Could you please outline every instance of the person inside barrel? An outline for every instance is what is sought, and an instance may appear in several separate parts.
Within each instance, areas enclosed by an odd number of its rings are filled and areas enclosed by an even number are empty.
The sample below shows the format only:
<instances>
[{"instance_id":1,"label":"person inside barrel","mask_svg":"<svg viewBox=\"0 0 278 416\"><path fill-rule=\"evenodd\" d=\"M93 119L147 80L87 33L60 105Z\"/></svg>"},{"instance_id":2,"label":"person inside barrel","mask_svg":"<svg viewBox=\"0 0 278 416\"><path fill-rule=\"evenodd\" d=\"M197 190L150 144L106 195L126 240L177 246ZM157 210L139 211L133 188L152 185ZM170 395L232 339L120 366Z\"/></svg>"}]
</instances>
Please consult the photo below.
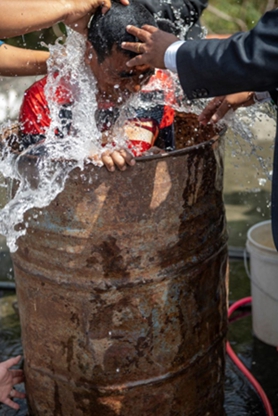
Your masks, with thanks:
<instances>
[{"instance_id":1,"label":"person inside barrel","mask_svg":"<svg viewBox=\"0 0 278 416\"><path fill-rule=\"evenodd\" d=\"M136 53L124 52L121 48L121 43L126 40L136 43L136 38L126 32L126 25L131 22L136 26L140 27L146 23L155 25L154 17L144 6L133 0L127 8L115 0L110 10L104 15L98 10L91 21L88 30L88 38L86 45L85 62L90 68L97 82L98 91L96 97L98 108L96 113L97 123L100 131L112 133L113 126L119 114L119 102L124 103L135 93L139 93L143 85L147 83L154 74L154 70L147 65L139 66L127 71L126 63ZM167 142L166 146L171 147L173 128L174 112L170 106L159 105L151 107L147 112L142 109L138 109L138 116L136 116L125 125L125 132L130 138L127 146L133 151L131 152L126 149L108 150L102 154L102 160L108 170L114 171L116 166L121 170L125 169L127 165L133 165L135 161L132 155L138 156L152 147L159 138L165 138ZM20 112L20 132L21 140L19 146L20 151L45 139L46 131L50 124L50 115L44 91L48 77L44 78L33 84L25 93ZM71 127L73 96L72 88L64 79L56 98L57 102L61 107L60 115L63 120L63 131L57 131L57 137L61 137L71 132ZM155 81L159 80L163 94L164 86L171 81L163 71L159 71L155 76ZM144 92L148 98L148 91Z\"/></svg>"}]
</instances>

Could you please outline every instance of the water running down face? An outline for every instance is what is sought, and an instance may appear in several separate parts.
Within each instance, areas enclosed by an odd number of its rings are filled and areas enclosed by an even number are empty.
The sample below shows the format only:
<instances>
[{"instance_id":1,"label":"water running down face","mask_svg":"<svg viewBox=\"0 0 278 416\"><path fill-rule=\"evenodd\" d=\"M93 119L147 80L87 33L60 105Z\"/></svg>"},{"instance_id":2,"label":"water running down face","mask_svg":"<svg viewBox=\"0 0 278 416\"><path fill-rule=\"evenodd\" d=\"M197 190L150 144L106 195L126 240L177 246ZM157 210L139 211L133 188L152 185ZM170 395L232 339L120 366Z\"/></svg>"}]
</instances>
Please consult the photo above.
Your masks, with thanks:
<instances>
[{"instance_id":1,"label":"water running down face","mask_svg":"<svg viewBox=\"0 0 278 416\"><path fill-rule=\"evenodd\" d=\"M96 79L98 91L97 98L98 102L106 101L119 106L125 102L131 95L140 91L142 86L146 84L154 73L153 69L146 65L139 66L135 67L131 70L126 66L126 62L130 59L127 55L118 50L115 44L113 47L111 54L106 57L102 62L99 62L97 55L92 45L87 40L85 59L86 64L91 68L92 72Z\"/></svg>"},{"instance_id":2,"label":"water running down face","mask_svg":"<svg viewBox=\"0 0 278 416\"><path fill-rule=\"evenodd\" d=\"M153 16L141 3L131 0L129 6L125 7L116 0L112 0L112 7L104 16L99 8L91 20L88 29L88 40L86 48L85 61L90 67L96 79L98 91L97 99L113 104L122 104L134 93L140 91L142 85L146 84L153 72L149 66L138 66L131 69L126 66L127 61L136 55L134 52L124 51L121 47L122 42L139 42L134 36L129 34L126 30L127 24L132 24L137 27L141 27L145 24L157 26Z\"/></svg>"}]
</instances>

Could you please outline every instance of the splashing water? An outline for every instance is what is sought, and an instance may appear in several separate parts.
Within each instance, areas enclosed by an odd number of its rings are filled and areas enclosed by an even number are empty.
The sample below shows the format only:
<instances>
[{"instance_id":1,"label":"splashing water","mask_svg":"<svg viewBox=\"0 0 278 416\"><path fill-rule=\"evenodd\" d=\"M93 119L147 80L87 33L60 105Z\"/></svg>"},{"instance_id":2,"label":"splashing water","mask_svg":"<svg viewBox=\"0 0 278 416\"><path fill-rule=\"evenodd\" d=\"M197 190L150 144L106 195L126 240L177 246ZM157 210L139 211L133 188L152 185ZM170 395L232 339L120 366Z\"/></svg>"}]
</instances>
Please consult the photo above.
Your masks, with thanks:
<instances>
[{"instance_id":1,"label":"splashing water","mask_svg":"<svg viewBox=\"0 0 278 416\"><path fill-rule=\"evenodd\" d=\"M7 144L2 145L2 156L0 160L0 171L8 181L11 194L8 202L0 211L0 233L6 237L8 247L12 253L17 249L16 239L25 234L28 224L25 215L31 208L42 208L47 206L64 188L66 180L70 172L76 168L83 169L85 163L89 162L101 166L100 157L88 160L89 155L100 155L109 148L125 147L126 139L123 128L126 118L137 118L135 109L139 107L148 110L153 106L165 104L165 100L159 96L152 97L150 102L142 101L139 95L134 95L122 106L120 115L113 130L113 144L102 146L102 136L97 127L95 119L95 113L97 109L96 95L97 91L96 80L84 60L85 44L84 37L68 29L68 35L64 46L58 40L55 45L48 45L50 52L50 57L48 61L48 76L45 93L50 111L51 123L46 133L46 138L44 142L30 147L19 155L13 154ZM65 81L70 85L73 96L72 115L72 124L70 132L62 139L57 140L55 133L56 129L63 130L62 121L59 115L60 107L55 100L56 89ZM204 99L190 101L185 98L176 74L171 74L174 86L176 102L170 104L175 110L199 114L209 101ZM238 114L224 120L235 132L251 143L252 135L250 127L242 122ZM257 108L255 107L249 110L255 121ZM270 173L261 158L260 162L264 171ZM148 88L154 91L157 87L155 82ZM1 127L2 131L10 125L7 123ZM35 157L38 152L42 151L43 156ZM255 144L252 151L256 151Z\"/></svg>"},{"instance_id":2,"label":"splashing water","mask_svg":"<svg viewBox=\"0 0 278 416\"><path fill-rule=\"evenodd\" d=\"M246 157L250 158L253 154L255 156L259 166L260 171L266 178L266 180L259 178L258 181L259 185L263 187L266 183L267 180L272 181L272 157L266 159L259 155L262 149L257 142L256 131L258 125L265 123L265 116L269 119L276 120L276 113L275 109L271 103L267 103L261 104L257 103L247 108L238 109L237 111L227 115L223 121L232 130L234 137L234 142L231 144L235 152L242 157ZM249 152L244 151L239 144L239 137L243 139L249 146ZM274 135L271 139L271 147L273 147L273 143ZM255 169L259 169L254 166Z\"/></svg>"},{"instance_id":3,"label":"splashing water","mask_svg":"<svg viewBox=\"0 0 278 416\"><path fill-rule=\"evenodd\" d=\"M88 160L89 155L100 155L109 148L125 147L126 139L123 128L126 118L136 118L136 107L140 106L146 109L158 104L164 104L164 101L159 98L149 103L143 102L136 95L130 98L121 108L121 113L113 129L113 143L102 146L102 136L97 127L95 119L95 113L97 109L96 92L97 94L96 80L84 60L85 42L82 36L68 29L68 36L63 46L58 39L55 45L49 45L50 55L48 62L48 76L45 88L45 94L50 112L51 123L45 134L46 138L43 142L30 146L20 154L14 154L7 143L3 143L0 171L9 182L10 197L8 202L0 211L0 233L6 237L8 246L11 252L17 251L17 238L25 234L28 226L28 219L25 215L32 208L42 208L47 206L64 188L66 180L70 172L77 167L82 170L85 163L89 162L101 166L100 157ZM71 131L61 139L57 139L56 130L63 131L62 119L59 115L60 107L55 99L56 90L63 84L70 85L70 90L73 96ZM2 125L2 131L10 125ZM156 88L155 82L151 90ZM38 113L38 118L42 116Z\"/></svg>"},{"instance_id":4,"label":"splashing water","mask_svg":"<svg viewBox=\"0 0 278 416\"><path fill-rule=\"evenodd\" d=\"M16 190L15 194L0 212L0 231L7 239L7 245L12 253L17 249L16 241L18 237L25 234L29 222L24 222L24 214L33 207L42 208L46 206L62 191L69 172L77 167L83 170L84 164L90 153L101 153L100 133L97 128L94 115L97 106L96 101L96 82L91 72L84 63L84 53L85 47L83 37L70 31L66 42L64 46L58 42L54 45L49 45L51 55L47 65L49 73L45 93L49 106L51 118L51 123L46 135L46 139L42 144L29 146L27 150L18 155L13 154L5 143L0 164L0 169L4 177L8 179L12 186L16 183ZM57 140L55 133L56 128L62 128L59 116L59 109L54 100L56 90L64 78L71 84L74 95L72 132L61 140ZM28 156L32 147L35 152L43 150L43 157Z\"/></svg>"}]
</instances>

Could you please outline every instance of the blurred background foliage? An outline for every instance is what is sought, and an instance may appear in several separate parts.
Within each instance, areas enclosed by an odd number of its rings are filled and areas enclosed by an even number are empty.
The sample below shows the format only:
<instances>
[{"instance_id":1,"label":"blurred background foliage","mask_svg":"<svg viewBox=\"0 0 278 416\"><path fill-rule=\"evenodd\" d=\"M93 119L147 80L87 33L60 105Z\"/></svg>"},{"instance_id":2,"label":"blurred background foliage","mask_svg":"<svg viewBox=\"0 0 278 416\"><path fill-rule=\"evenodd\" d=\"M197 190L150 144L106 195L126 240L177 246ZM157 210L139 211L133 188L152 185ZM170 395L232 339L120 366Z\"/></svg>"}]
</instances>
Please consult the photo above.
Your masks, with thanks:
<instances>
[{"instance_id":1,"label":"blurred background foliage","mask_svg":"<svg viewBox=\"0 0 278 416\"><path fill-rule=\"evenodd\" d=\"M230 34L239 31L243 31L251 29L265 12L278 6L278 0L208 0L209 6L204 12L201 21L206 28L209 34Z\"/></svg>"},{"instance_id":2,"label":"blurred background foliage","mask_svg":"<svg viewBox=\"0 0 278 416\"><path fill-rule=\"evenodd\" d=\"M46 50L48 44L54 44L57 40L63 42L65 38L66 34L66 29L63 23L59 23L50 28L26 34L26 35L14 37L15 38L6 39L5 42L14 46L25 48L35 49L42 50Z\"/></svg>"},{"instance_id":3,"label":"blurred background foliage","mask_svg":"<svg viewBox=\"0 0 278 416\"><path fill-rule=\"evenodd\" d=\"M234 32L247 30L252 28L263 14L268 10L278 7L278 0L209 0L209 7L203 13L201 20L202 25L206 28L209 34L229 34ZM66 31L65 27L61 22L51 28L6 40L6 42L15 46L31 48L32 49L46 49L45 45L52 44L58 39L62 41L65 39Z\"/></svg>"}]
</instances>

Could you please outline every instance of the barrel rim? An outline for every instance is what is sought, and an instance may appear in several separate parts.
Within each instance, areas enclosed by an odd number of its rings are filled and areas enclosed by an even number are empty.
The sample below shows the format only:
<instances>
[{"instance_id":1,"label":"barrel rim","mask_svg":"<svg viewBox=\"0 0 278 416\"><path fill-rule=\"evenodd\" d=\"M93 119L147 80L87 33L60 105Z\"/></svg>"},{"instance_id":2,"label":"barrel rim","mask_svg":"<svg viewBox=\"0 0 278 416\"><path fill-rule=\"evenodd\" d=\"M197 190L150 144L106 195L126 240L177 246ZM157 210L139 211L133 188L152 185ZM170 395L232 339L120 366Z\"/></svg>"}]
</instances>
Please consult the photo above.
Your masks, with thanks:
<instances>
[{"instance_id":1,"label":"barrel rim","mask_svg":"<svg viewBox=\"0 0 278 416\"><path fill-rule=\"evenodd\" d=\"M181 156L185 154L190 153L194 150L199 150L197 149L203 148L210 147L222 137L222 134L217 134L212 138L206 141L190 146L180 149L174 150L166 153L161 154L144 156L137 157L134 159L138 162L162 158L168 158L174 156Z\"/></svg>"},{"instance_id":2,"label":"barrel rim","mask_svg":"<svg viewBox=\"0 0 278 416\"><path fill-rule=\"evenodd\" d=\"M202 149L213 146L215 143L221 139L224 133L221 132L210 139L204 142L198 144L175 150L168 152L158 154L150 155L135 157L137 163L159 159L162 159L182 156L186 154L190 153L195 150ZM35 161L41 158L37 155L23 154L17 153L16 155L23 159L33 160ZM52 163L66 162L70 163L76 161L73 159L63 159L51 159ZM85 166L90 164L94 166L96 165L88 159L84 159Z\"/></svg>"},{"instance_id":3,"label":"barrel rim","mask_svg":"<svg viewBox=\"0 0 278 416\"><path fill-rule=\"evenodd\" d=\"M135 157L136 162L142 162L154 160L161 159L178 156L182 156L193 151L201 148L204 149L212 146L223 137L227 130L227 124L223 124L220 126L214 126L215 130L215 135L208 140L203 142L186 147L180 149L174 150L168 152L157 154ZM41 158L37 155L29 154L22 154L16 150L12 150L13 154L22 158L32 160L37 160ZM74 162L76 159L65 159L59 158L61 159L51 159L52 163L66 162ZM93 162L91 162L88 158L83 160L86 165L91 164L95 166ZM197 115L194 113L181 112L184 114L190 114L195 116L196 119ZM1 137L0 142L0 147L3 146L3 140Z\"/></svg>"}]
</instances>

